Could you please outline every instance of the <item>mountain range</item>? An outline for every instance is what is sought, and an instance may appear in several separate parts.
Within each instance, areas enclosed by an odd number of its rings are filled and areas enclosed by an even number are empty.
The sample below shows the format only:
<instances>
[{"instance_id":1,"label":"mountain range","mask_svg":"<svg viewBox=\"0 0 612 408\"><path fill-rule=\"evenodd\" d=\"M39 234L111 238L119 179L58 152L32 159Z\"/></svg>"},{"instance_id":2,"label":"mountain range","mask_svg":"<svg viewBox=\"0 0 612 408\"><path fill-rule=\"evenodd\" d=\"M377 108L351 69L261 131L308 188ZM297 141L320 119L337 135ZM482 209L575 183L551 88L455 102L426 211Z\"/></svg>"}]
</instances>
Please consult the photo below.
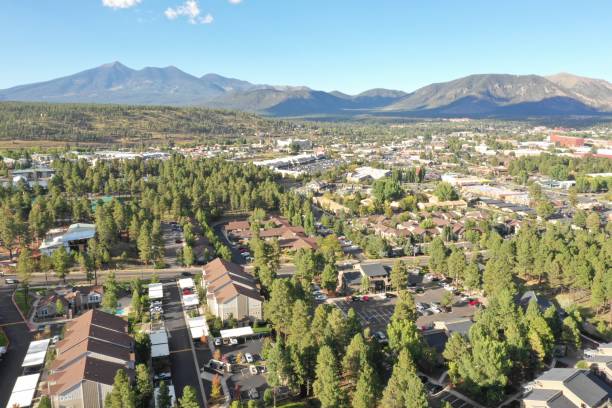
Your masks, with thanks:
<instances>
[{"instance_id":1,"label":"mountain range","mask_svg":"<svg viewBox=\"0 0 612 408\"><path fill-rule=\"evenodd\" d=\"M0 101L30 101L68 103L92 103L189 106L202 106L238 110L279 117L318 116L336 116L351 117L360 115L434 117L487 117L506 116L515 117L569 115L598 115L612 113L612 84L604 80L587 78L565 73L550 76L493 74L472 75L447 82L431 84L410 93L386 89L372 89L356 95L349 95L338 91L328 92L314 90L307 87L275 86L252 83L211 73L198 78L172 66L163 68L147 67L136 71L118 62L114 62L57 79L0 90Z\"/></svg>"}]
</instances>

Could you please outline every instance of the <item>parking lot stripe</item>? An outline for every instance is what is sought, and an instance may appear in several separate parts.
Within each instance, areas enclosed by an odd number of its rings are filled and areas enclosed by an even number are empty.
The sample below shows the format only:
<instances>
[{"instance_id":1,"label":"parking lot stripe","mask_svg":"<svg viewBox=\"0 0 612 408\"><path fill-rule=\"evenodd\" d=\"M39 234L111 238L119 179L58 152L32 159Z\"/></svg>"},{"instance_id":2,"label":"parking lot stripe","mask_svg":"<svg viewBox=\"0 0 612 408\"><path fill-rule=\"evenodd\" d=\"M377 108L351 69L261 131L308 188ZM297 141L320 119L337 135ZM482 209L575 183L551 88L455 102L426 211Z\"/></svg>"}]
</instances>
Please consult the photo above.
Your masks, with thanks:
<instances>
[{"instance_id":1,"label":"parking lot stripe","mask_svg":"<svg viewBox=\"0 0 612 408\"><path fill-rule=\"evenodd\" d=\"M170 354L173 354L185 352L191 352L191 351L190 347L189 349L184 349L171 351Z\"/></svg>"}]
</instances>

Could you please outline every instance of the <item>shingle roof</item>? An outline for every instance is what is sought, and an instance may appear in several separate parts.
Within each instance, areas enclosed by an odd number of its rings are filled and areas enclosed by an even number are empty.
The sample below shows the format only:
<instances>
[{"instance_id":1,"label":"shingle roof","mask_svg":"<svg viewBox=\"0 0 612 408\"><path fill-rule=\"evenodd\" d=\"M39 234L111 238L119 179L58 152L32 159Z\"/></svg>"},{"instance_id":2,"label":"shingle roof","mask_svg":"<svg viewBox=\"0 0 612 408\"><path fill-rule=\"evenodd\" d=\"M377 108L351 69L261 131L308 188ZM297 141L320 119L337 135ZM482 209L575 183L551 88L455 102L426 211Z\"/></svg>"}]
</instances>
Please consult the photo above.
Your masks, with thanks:
<instances>
[{"instance_id":1,"label":"shingle roof","mask_svg":"<svg viewBox=\"0 0 612 408\"><path fill-rule=\"evenodd\" d=\"M86 357L81 359L76 363L70 366L64 371L57 372L49 376L50 390L53 395L59 394L84 380L101 383L109 385L113 384L115 376L118 370L126 368L120 364L117 364L102 360L90 357ZM134 375L130 370L126 370L129 376Z\"/></svg>"},{"instance_id":2,"label":"shingle roof","mask_svg":"<svg viewBox=\"0 0 612 408\"><path fill-rule=\"evenodd\" d=\"M600 406L598 405L608 397L608 392L584 374L584 371L564 382L565 387L579 398L590 407Z\"/></svg>"},{"instance_id":3,"label":"shingle roof","mask_svg":"<svg viewBox=\"0 0 612 408\"><path fill-rule=\"evenodd\" d=\"M369 277L376 277L387 276L388 274L386 270L382 264L374 263L376 264L360 264L360 267L361 271Z\"/></svg>"}]
</instances>

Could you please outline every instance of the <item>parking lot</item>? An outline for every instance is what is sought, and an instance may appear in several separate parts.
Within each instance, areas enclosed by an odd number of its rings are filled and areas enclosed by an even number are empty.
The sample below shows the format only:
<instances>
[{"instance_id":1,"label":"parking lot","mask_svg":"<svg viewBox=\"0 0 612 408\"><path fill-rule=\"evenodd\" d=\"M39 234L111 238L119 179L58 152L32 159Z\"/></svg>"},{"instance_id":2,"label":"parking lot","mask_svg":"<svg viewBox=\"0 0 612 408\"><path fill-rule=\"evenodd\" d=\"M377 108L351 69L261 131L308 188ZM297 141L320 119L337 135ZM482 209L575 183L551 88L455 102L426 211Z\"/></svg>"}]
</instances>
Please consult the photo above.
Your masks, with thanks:
<instances>
[{"instance_id":1,"label":"parking lot","mask_svg":"<svg viewBox=\"0 0 612 408\"><path fill-rule=\"evenodd\" d=\"M436 395L436 397L430 400L430 406L434 408L439 408L443 406L444 402L448 402L454 408L474 408L476 407L472 404L453 394L446 390L445 390L440 393Z\"/></svg>"},{"instance_id":2,"label":"parking lot","mask_svg":"<svg viewBox=\"0 0 612 408\"><path fill-rule=\"evenodd\" d=\"M265 376L262 372L262 358L261 356L262 342L265 337L258 337L245 340L234 346L228 346L224 345L220 347L223 361L233 361L240 352L244 356L247 352L253 356L254 360L253 364L258 368L258 374L252 374L249 369L250 363L237 364L233 369L232 373L228 378L228 386L233 393L236 387L240 387L241 397L244 401L250 399L247 392L252 388L256 389L261 400L264 391L268 386Z\"/></svg>"},{"instance_id":3,"label":"parking lot","mask_svg":"<svg viewBox=\"0 0 612 408\"><path fill-rule=\"evenodd\" d=\"M332 300L334 304L338 307L346 314L350 308L353 308L359 318L363 326L369 326L373 332L379 331L386 331L386 327L389 322L395 307L396 297L387 298L382 294L369 296L369 301L352 301L341 298ZM434 321L451 321L469 317L472 317L477 309L460 300L460 296L455 296L455 303L450 312L432 313L428 315L421 315L417 320L417 325L421 327L430 327ZM430 306L434 302L440 302L447 291L437 286L431 286L422 293L418 294L414 294L415 303L423 303Z\"/></svg>"}]
</instances>

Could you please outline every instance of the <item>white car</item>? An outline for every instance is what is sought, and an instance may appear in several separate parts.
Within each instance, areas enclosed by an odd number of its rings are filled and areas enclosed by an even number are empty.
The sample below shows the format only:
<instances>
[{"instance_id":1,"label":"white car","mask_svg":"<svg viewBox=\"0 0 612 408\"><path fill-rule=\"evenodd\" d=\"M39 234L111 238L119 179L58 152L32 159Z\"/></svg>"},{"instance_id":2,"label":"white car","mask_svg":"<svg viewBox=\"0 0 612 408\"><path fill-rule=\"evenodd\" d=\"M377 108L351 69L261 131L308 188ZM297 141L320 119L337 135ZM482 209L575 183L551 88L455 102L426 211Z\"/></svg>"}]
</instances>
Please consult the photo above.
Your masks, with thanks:
<instances>
[{"instance_id":1,"label":"white car","mask_svg":"<svg viewBox=\"0 0 612 408\"><path fill-rule=\"evenodd\" d=\"M444 289L451 292L453 292L457 289L455 287L450 285L446 285L445 287L444 285Z\"/></svg>"},{"instance_id":2,"label":"white car","mask_svg":"<svg viewBox=\"0 0 612 408\"><path fill-rule=\"evenodd\" d=\"M258 374L258 370L256 366L254 365L250 365L249 367L249 371L252 375L256 375Z\"/></svg>"},{"instance_id":3,"label":"white car","mask_svg":"<svg viewBox=\"0 0 612 408\"><path fill-rule=\"evenodd\" d=\"M214 345L217 346L221 346L222 344L222 338L218 337L214 339Z\"/></svg>"},{"instance_id":4,"label":"white car","mask_svg":"<svg viewBox=\"0 0 612 408\"><path fill-rule=\"evenodd\" d=\"M235 338L230 338L229 343L229 345L238 345L238 340Z\"/></svg>"},{"instance_id":5,"label":"white car","mask_svg":"<svg viewBox=\"0 0 612 408\"><path fill-rule=\"evenodd\" d=\"M436 304L431 303L430 310L434 313L441 313L441 311L440 307Z\"/></svg>"},{"instance_id":6,"label":"white car","mask_svg":"<svg viewBox=\"0 0 612 408\"><path fill-rule=\"evenodd\" d=\"M56 335L51 338L51 344L55 344L60 341L60 336L58 335Z\"/></svg>"},{"instance_id":7,"label":"white car","mask_svg":"<svg viewBox=\"0 0 612 408\"><path fill-rule=\"evenodd\" d=\"M254 362L254 358L252 354L250 353L245 353L244 356L246 360L247 363L252 363Z\"/></svg>"}]
</instances>

